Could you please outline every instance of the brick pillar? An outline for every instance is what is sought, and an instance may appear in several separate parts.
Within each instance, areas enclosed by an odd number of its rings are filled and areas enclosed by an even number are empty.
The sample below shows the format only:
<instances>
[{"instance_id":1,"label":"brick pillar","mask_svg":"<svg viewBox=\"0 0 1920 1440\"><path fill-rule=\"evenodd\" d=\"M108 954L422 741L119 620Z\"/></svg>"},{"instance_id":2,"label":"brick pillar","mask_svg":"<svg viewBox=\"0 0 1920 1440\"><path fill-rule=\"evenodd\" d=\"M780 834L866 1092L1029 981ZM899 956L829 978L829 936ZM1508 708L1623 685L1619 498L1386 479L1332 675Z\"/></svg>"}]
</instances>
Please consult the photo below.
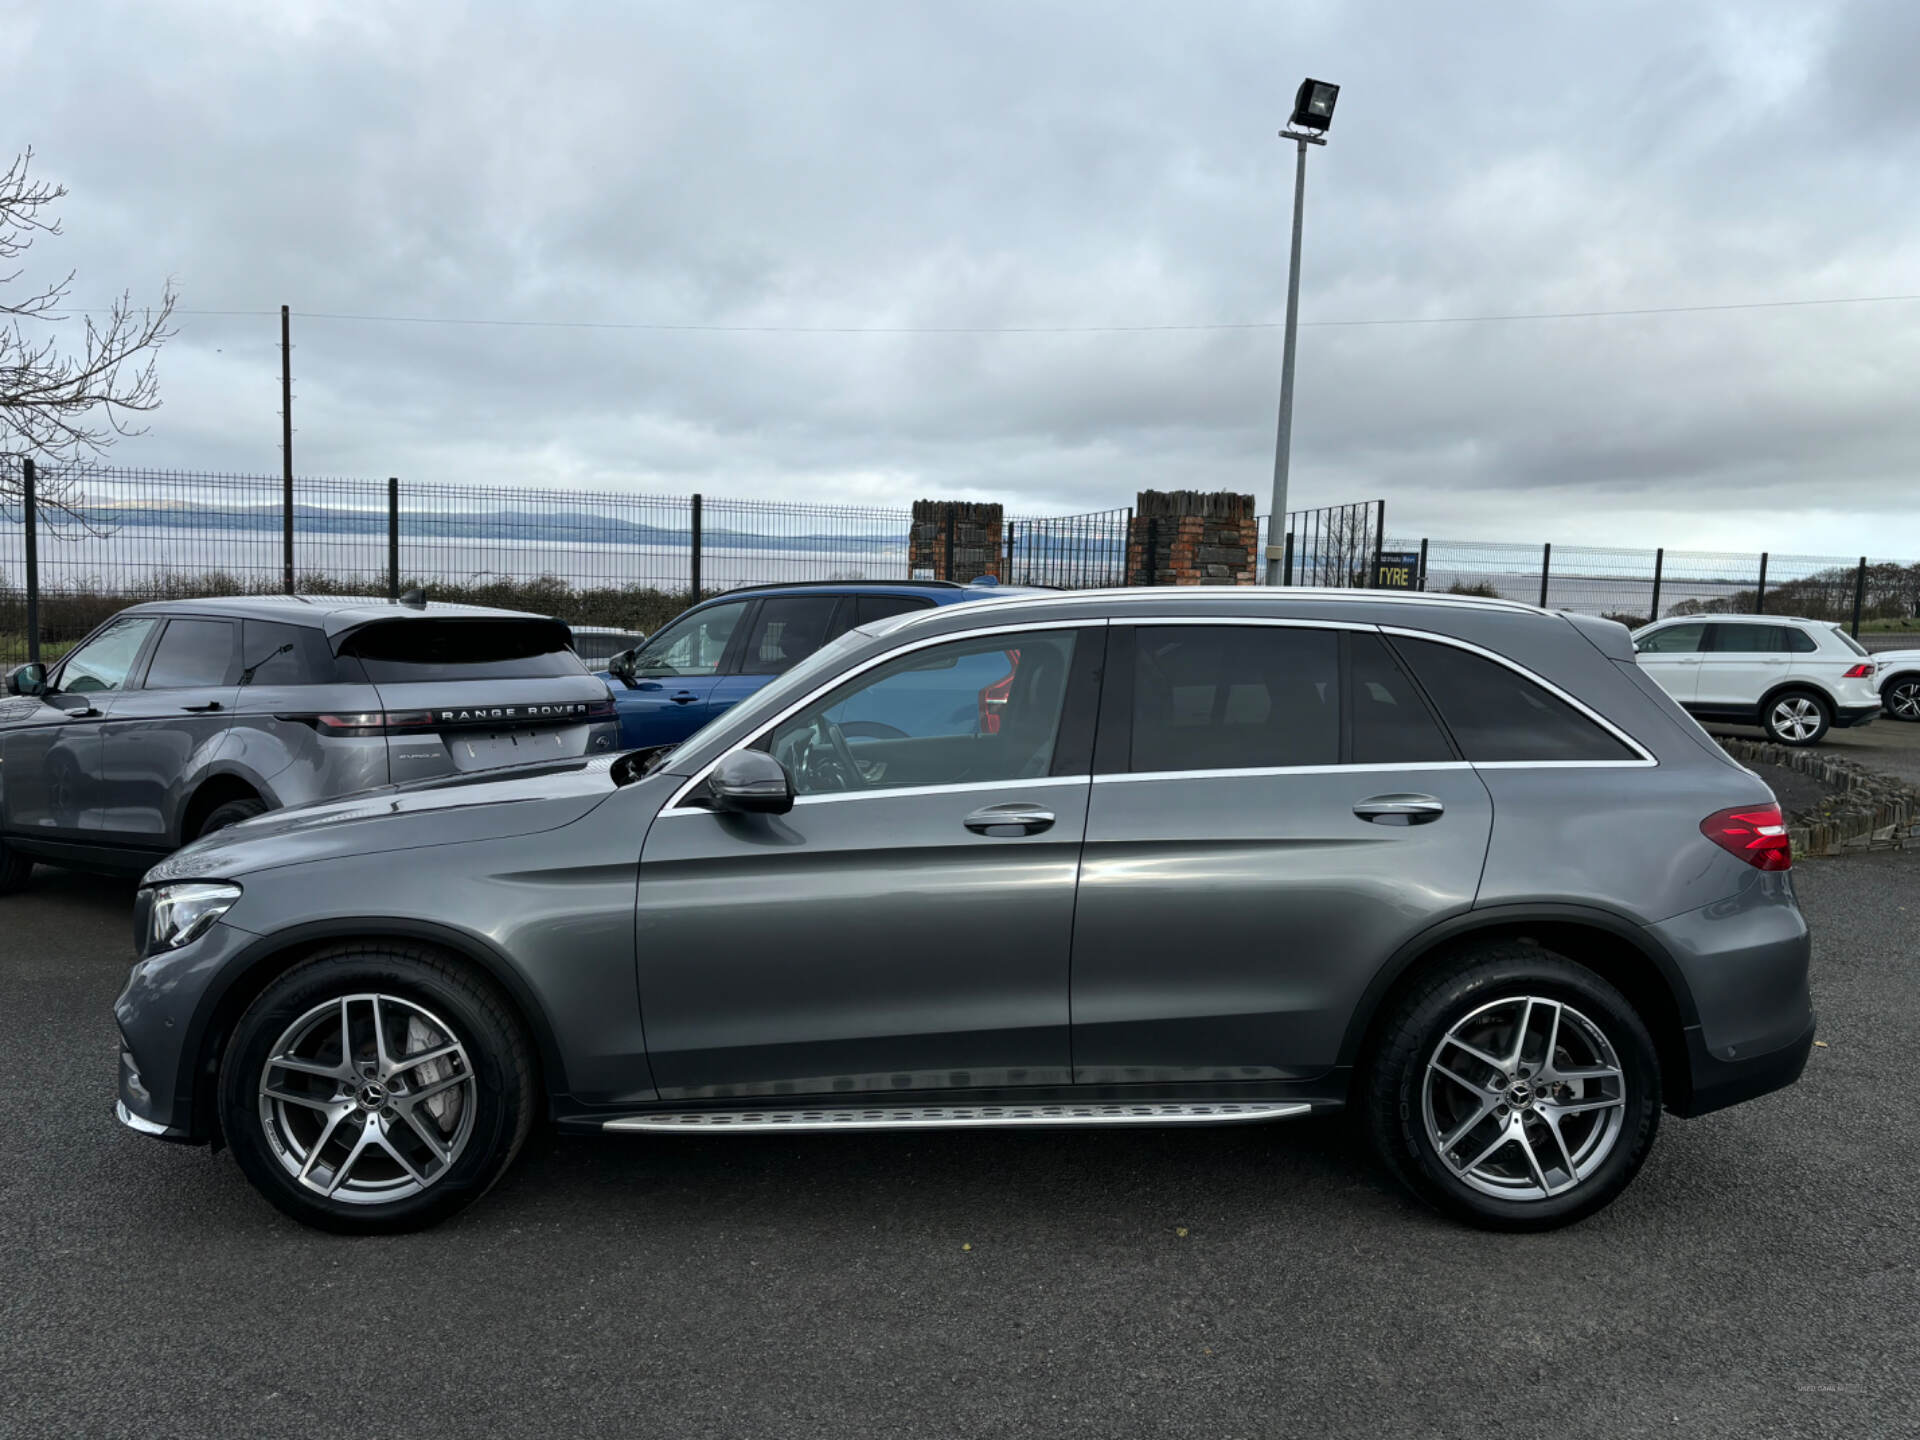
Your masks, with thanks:
<instances>
[{"instance_id":1,"label":"brick pillar","mask_svg":"<svg viewBox=\"0 0 1920 1440\"><path fill-rule=\"evenodd\" d=\"M985 574L1003 579L1003 507L998 503L920 500L913 504L909 539L908 560L910 577L967 582Z\"/></svg>"},{"instance_id":2,"label":"brick pillar","mask_svg":"<svg viewBox=\"0 0 1920 1440\"><path fill-rule=\"evenodd\" d=\"M1256 581L1257 521L1253 496L1222 493L1144 491L1137 496L1128 556L1128 585L1251 585Z\"/></svg>"}]
</instances>

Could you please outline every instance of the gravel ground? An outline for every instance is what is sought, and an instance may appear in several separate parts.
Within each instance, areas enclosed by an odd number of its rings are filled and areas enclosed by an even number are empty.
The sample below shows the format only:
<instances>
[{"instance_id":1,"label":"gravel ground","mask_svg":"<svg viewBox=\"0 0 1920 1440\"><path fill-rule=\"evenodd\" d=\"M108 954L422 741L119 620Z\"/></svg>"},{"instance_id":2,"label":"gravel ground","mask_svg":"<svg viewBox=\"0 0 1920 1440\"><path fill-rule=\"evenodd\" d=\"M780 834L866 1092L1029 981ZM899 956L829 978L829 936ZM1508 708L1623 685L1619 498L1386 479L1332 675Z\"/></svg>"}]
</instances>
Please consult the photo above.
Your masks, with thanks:
<instances>
[{"instance_id":1,"label":"gravel ground","mask_svg":"<svg viewBox=\"0 0 1920 1440\"><path fill-rule=\"evenodd\" d=\"M1798 883L1817 932L1816 985L1824 1047L1795 1088L1696 1122L1667 1121L1648 1167L1621 1202L1579 1228L1536 1238L1487 1236L1440 1221L1389 1186L1334 1120L1192 1132L540 1140L497 1192L453 1223L421 1237L350 1241L303 1231L252 1195L228 1157L146 1141L111 1121L115 1043L109 1008L127 966L127 889L42 870L33 893L0 902L0 1009L9 1030L0 1060L0 1436L44 1435L939 1436L1626 1436L1916 1435L1920 1377L1920 1133L1908 1104L1920 1026L1913 928L1920 911L1920 861L1885 853L1803 864Z\"/></svg>"}]
</instances>

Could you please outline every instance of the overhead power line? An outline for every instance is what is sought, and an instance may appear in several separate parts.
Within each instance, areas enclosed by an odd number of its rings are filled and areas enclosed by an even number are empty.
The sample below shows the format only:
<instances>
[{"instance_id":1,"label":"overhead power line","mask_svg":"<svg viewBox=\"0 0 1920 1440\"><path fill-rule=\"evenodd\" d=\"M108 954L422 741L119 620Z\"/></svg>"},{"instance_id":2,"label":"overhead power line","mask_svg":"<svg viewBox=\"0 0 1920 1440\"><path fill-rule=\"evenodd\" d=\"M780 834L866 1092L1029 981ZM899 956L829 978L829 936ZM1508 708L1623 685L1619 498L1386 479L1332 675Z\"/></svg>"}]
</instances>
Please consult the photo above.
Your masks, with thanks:
<instances>
[{"instance_id":1,"label":"overhead power line","mask_svg":"<svg viewBox=\"0 0 1920 1440\"><path fill-rule=\"evenodd\" d=\"M1164 333L1280 330L1282 321L1205 322L1158 324L988 326L774 325L528 319L293 311L293 318L318 321L439 326L689 333L828 335L855 334L918 335L988 335ZM1920 301L1920 294L1882 295L1604 309L1314 320L1300 320L1301 328L1397 327L1619 318L1877 304ZM277 317L278 309L175 309L175 316L232 317ZM68 313L99 314L105 310L87 309Z\"/></svg>"}]
</instances>

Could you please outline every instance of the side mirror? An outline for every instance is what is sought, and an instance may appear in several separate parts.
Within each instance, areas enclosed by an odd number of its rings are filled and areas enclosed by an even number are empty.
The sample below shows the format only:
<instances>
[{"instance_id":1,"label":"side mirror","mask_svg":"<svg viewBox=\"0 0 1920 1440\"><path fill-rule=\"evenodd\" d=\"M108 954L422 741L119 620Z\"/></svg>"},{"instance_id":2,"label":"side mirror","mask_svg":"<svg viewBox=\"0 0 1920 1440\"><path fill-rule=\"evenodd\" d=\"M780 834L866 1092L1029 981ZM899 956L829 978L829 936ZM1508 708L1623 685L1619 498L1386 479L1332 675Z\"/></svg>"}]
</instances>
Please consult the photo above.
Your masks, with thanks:
<instances>
[{"instance_id":1,"label":"side mirror","mask_svg":"<svg viewBox=\"0 0 1920 1440\"><path fill-rule=\"evenodd\" d=\"M617 653L608 662L608 671L629 688L634 688L636 681L636 668L637 648L630 648Z\"/></svg>"},{"instance_id":2,"label":"side mirror","mask_svg":"<svg viewBox=\"0 0 1920 1440\"><path fill-rule=\"evenodd\" d=\"M45 665L40 662L29 662L15 668L8 674L6 688L9 695L38 697L47 693L47 674Z\"/></svg>"},{"instance_id":3,"label":"side mirror","mask_svg":"<svg viewBox=\"0 0 1920 1440\"><path fill-rule=\"evenodd\" d=\"M716 765L708 780L718 811L729 813L786 814L793 808L794 792L791 777L780 762L762 751L742 750L727 755Z\"/></svg>"}]
</instances>

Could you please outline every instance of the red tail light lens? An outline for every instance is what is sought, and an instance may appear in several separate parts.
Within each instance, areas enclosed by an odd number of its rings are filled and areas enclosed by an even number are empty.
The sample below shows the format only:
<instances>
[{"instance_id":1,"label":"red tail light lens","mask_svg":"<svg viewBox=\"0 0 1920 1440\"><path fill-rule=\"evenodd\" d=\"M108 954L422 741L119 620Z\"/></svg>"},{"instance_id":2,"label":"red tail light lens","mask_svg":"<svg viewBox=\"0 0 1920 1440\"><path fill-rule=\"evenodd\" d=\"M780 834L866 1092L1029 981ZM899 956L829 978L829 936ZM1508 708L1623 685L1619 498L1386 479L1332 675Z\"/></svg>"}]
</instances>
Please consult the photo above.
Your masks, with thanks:
<instances>
[{"instance_id":1,"label":"red tail light lens","mask_svg":"<svg viewBox=\"0 0 1920 1440\"><path fill-rule=\"evenodd\" d=\"M1020 657L1019 650L1008 650L1006 654L1010 668L1008 674L1000 680L981 689L978 694L978 710L979 734L998 734L1000 730L1001 711L1010 700L1013 683L1016 676Z\"/></svg>"},{"instance_id":2,"label":"red tail light lens","mask_svg":"<svg viewBox=\"0 0 1920 1440\"><path fill-rule=\"evenodd\" d=\"M1844 678L1870 678L1875 672L1875 667L1872 663L1862 662L1854 665L1844 672Z\"/></svg>"},{"instance_id":3,"label":"red tail light lens","mask_svg":"<svg viewBox=\"0 0 1920 1440\"><path fill-rule=\"evenodd\" d=\"M1717 812L1700 822L1701 833L1719 846L1758 869L1765 871L1785 871L1791 867L1791 841L1780 807L1776 804L1758 807L1737 807Z\"/></svg>"},{"instance_id":4,"label":"red tail light lens","mask_svg":"<svg viewBox=\"0 0 1920 1440\"><path fill-rule=\"evenodd\" d=\"M585 713L588 720L603 720L616 718L617 712L615 702L610 698L605 700L589 702Z\"/></svg>"}]
</instances>

